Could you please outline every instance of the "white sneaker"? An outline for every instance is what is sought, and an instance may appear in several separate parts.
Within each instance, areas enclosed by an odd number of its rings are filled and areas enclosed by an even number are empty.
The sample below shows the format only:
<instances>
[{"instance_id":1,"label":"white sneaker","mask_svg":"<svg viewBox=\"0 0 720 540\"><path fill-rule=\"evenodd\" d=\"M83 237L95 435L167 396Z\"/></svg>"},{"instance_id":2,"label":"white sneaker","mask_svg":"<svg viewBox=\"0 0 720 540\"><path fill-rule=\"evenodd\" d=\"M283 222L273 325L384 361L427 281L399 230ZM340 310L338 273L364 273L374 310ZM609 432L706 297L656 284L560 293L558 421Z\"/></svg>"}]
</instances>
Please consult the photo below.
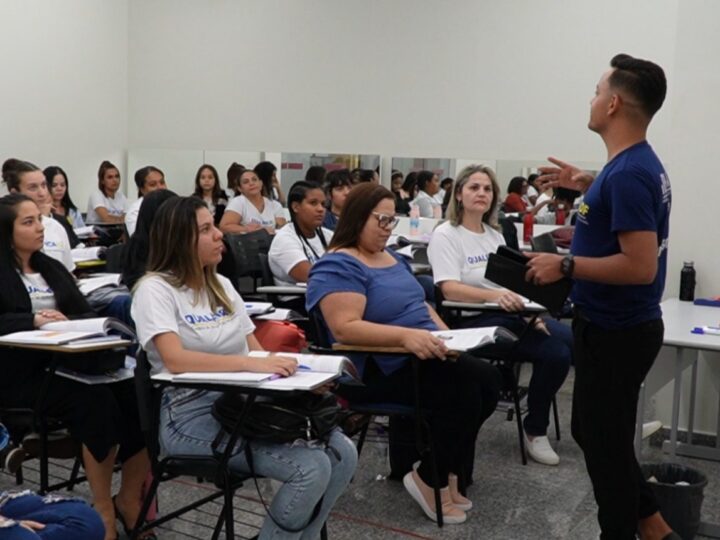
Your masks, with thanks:
<instances>
[{"instance_id":1,"label":"white sneaker","mask_svg":"<svg viewBox=\"0 0 720 540\"><path fill-rule=\"evenodd\" d=\"M642 429L642 439L646 439L662 428L663 426L662 422L657 420L649 422L643 424Z\"/></svg>"},{"instance_id":2,"label":"white sneaker","mask_svg":"<svg viewBox=\"0 0 720 540\"><path fill-rule=\"evenodd\" d=\"M408 472L403 479L403 485L412 498L416 501L428 518L437 522L437 517L433 507L431 508L422 494L413 477L413 472ZM441 498L446 498L442 505L443 521L446 524L459 524L465 522L467 517L465 512L455 507L450 500L449 490L446 488L441 491Z\"/></svg>"},{"instance_id":3,"label":"white sneaker","mask_svg":"<svg viewBox=\"0 0 720 540\"><path fill-rule=\"evenodd\" d=\"M528 455L536 462L547 465L558 465L560 460L558 455L550 445L549 440L547 436L537 436L530 440L528 436L523 432L525 447Z\"/></svg>"}]
</instances>

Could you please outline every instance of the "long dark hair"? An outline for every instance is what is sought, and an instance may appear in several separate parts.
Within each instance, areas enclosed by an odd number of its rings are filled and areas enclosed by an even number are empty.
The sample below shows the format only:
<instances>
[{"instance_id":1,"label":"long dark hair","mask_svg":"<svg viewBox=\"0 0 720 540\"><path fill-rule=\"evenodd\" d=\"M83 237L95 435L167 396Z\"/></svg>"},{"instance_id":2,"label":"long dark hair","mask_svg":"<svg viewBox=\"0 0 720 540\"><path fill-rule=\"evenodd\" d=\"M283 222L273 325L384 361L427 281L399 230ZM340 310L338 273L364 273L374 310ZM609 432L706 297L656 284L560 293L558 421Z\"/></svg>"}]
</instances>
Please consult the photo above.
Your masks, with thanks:
<instances>
[{"instance_id":1,"label":"long dark hair","mask_svg":"<svg viewBox=\"0 0 720 540\"><path fill-rule=\"evenodd\" d=\"M348 195L329 247L330 250L352 247L356 247L361 233L374 208L384 199L391 199L394 203L395 197L392 192L383 186L372 183L362 183L354 187Z\"/></svg>"},{"instance_id":2,"label":"long dark hair","mask_svg":"<svg viewBox=\"0 0 720 540\"><path fill-rule=\"evenodd\" d=\"M229 167L226 174L227 178L227 187L232 191L234 195L240 195L239 187L240 179L243 172L247 169L243 165L233 162Z\"/></svg>"},{"instance_id":3,"label":"long dark hair","mask_svg":"<svg viewBox=\"0 0 720 540\"><path fill-rule=\"evenodd\" d=\"M317 261L320 257L308 241L297 221L297 217L295 212L292 207L293 202L301 203L306 197L308 193L313 190L322 190L321 185L311 182L303 181L299 181L294 183L291 187L287 197L287 207L289 211L292 224L299 239L300 238L303 250L308 260L313 259L308 252L308 248L312 253ZM317 227L315 231L324 249L327 250L327 243L321 227Z\"/></svg>"},{"instance_id":4,"label":"long dark hair","mask_svg":"<svg viewBox=\"0 0 720 540\"><path fill-rule=\"evenodd\" d=\"M195 188L194 195L202 199L203 197L203 190L200 184L201 173L205 170L209 170L213 175L215 182L211 196L214 205L221 199L225 200L225 194L221 186L218 173L215 167L209 164L203 164L197 171L195 179Z\"/></svg>"},{"instance_id":5,"label":"long dark hair","mask_svg":"<svg viewBox=\"0 0 720 540\"><path fill-rule=\"evenodd\" d=\"M147 178L151 172L156 172L160 174L164 179L164 175L163 171L156 167L151 165L142 167L135 172L134 179L135 183L138 188L138 198L143 197L141 190L145 185Z\"/></svg>"},{"instance_id":6,"label":"long dark hair","mask_svg":"<svg viewBox=\"0 0 720 540\"><path fill-rule=\"evenodd\" d=\"M125 259L123 263L122 280L131 290L140 278L144 275L149 255L150 237L150 231L156 215L159 209L167 200L177 197L177 194L170 190L161 190L151 192L145 196L141 205L134 234L130 238L125 253Z\"/></svg>"},{"instance_id":7,"label":"long dark hair","mask_svg":"<svg viewBox=\"0 0 720 540\"><path fill-rule=\"evenodd\" d=\"M72 200L69 193L69 183L67 175L61 167L57 166L49 166L42 171L45 176L49 192L52 194L52 184L53 180L58 174L62 175L65 180L66 188L65 194L61 200L61 204L66 211L73 210L77 211L77 207Z\"/></svg>"},{"instance_id":8,"label":"long dark hair","mask_svg":"<svg viewBox=\"0 0 720 540\"><path fill-rule=\"evenodd\" d=\"M262 182L263 186L263 195L269 199L274 201L273 192L272 177L277 168L271 161L262 161L255 166L254 171Z\"/></svg>"},{"instance_id":9,"label":"long dark hair","mask_svg":"<svg viewBox=\"0 0 720 540\"><path fill-rule=\"evenodd\" d=\"M4 268L20 269L20 265L13 247L14 244L13 239L14 223L17 216L17 207L24 202L34 202L28 196L18 193L12 193L0 198L0 265Z\"/></svg>"}]
</instances>

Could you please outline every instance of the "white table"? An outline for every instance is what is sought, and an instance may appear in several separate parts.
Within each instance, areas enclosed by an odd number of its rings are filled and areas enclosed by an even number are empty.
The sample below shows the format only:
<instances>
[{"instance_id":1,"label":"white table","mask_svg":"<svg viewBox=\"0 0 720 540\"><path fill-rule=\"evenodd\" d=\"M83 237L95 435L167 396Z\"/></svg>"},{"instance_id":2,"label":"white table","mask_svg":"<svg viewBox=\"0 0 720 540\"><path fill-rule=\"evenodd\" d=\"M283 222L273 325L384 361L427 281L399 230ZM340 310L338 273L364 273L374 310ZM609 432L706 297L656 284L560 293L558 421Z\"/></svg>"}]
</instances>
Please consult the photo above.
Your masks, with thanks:
<instances>
[{"instance_id":1,"label":"white table","mask_svg":"<svg viewBox=\"0 0 720 540\"><path fill-rule=\"evenodd\" d=\"M697 360L701 351L720 351L720 336L692 334L691 329L696 326L717 325L720 318L720 308L697 306L690 302L683 302L677 299L668 299L661 303L665 328L663 345L675 348L673 399L670 440L663 443L663 450L669 453L672 459L678 455L720 461L720 402L715 449L693 444L692 440L697 376ZM688 417L688 443L677 442L682 381L683 372L688 367L692 368L691 376L690 405ZM714 538L720 538L720 525L701 522L698 534ZM642 415L638 419L640 432L642 427ZM645 396L641 396L641 406Z\"/></svg>"}]
</instances>

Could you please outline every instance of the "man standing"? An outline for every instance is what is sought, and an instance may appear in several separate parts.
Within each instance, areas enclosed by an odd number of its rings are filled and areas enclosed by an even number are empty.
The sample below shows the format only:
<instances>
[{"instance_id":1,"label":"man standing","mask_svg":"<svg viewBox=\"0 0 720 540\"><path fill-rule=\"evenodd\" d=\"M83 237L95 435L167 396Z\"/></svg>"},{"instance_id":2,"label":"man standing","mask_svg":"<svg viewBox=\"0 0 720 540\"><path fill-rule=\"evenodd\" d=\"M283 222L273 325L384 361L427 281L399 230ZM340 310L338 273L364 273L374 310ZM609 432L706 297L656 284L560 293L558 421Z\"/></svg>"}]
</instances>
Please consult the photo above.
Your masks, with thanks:
<instances>
[{"instance_id":1,"label":"man standing","mask_svg":"<svg viewBox=\"0 0 720 540\"><path fill-rule=\"evenodd\" d=\"M596 179L568 164L554 158L549 159L557 167L544 167L539 181L586 192L580 207L570 256L539 254L531 259L527 279L544 285L568 276L576 280L572 296L576 310L573 325L576 366L572 421L573 436L583 451L596 498L602 539L622 540L635 538L639 529L642 540L679 538L663 520L652 492L642 475L634 453L633 442L639 389L662 344L664 329L659 305L665 282L671 196L669 180L662 164L646 140L647 128L654 114L660 109L666 94L666 81L663 69L651 62L620 54L611 59L611 69L602 75L591 103L589 128L600 135L607 148L608 162Z\"/></svg>"}]
</instances>

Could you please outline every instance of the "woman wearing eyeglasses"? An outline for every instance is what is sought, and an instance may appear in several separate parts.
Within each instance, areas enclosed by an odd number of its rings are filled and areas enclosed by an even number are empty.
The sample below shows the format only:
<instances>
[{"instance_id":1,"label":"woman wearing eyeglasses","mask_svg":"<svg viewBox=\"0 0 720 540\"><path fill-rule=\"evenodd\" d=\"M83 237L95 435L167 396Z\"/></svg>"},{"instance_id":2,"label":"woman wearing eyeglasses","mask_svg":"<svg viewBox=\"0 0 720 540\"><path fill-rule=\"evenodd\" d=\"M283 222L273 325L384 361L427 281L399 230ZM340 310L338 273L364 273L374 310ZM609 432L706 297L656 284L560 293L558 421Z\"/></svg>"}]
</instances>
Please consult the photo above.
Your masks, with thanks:
<instances>
[{"instance_id":1,"label":"woman wearing eyeglasses","mask_svg":"<svg viewBox=\"0 0 720 540\"><path fill-rule=\"evenodd\" d=\"M429 331L448 328L426 301L422 288L415 279L404 259L384 247L396 223L394 195L384 187L369 183L356 186L349 194L327 253L311 268L306 301L308 311L319 308L330 334L331 341L361 346L402 347L409 352L409 357L374 355L371 362L363 356L353 359L365 383L364 387L346 388L343 392L349 400L414 404L413 375L410 354L419 358L421 403L427 409L435 448L444 523L462 523L472 505L458 486L458 476L468 479L474 452L476 436L484 420L493 412L498 399L499 375L495 367L464 354L455 362L446 361L448 352L442 340L433 336ZM428 517L436 519L432 487L432 463L424 458L417 469L407 474L402 482Z\"/></svg>"}]
</instances>

